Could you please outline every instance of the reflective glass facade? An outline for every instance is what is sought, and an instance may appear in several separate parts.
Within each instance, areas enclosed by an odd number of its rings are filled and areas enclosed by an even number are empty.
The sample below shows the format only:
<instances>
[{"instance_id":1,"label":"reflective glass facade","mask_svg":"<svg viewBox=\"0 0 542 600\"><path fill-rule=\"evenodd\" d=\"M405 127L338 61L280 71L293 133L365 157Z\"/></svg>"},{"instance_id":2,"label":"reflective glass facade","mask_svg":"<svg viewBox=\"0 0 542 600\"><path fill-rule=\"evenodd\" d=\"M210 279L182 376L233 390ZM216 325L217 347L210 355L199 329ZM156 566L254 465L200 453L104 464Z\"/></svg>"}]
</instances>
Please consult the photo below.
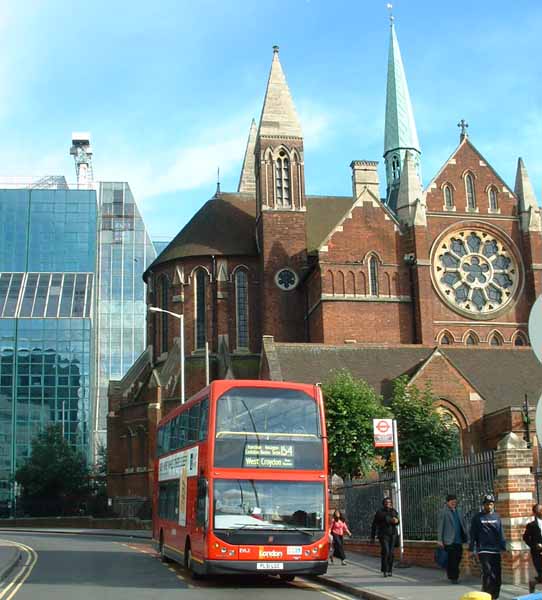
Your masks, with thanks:
<instances>
[{"instance_id":1,"label":"reflective glass facade","mask_svg":"<svg viewBox=\"0 0 542 600\"><path fill-rule=\"evenodd\" d=\"M96 409L93 416L97 442L105 443L108 405L107 391L109 379L121 379L145 348L145 333L146 310L145 289L142 274L156 257L156 252L147 232L129 187L126 183L103 183L99 185L99 248L97 334L98 353L97 357L97 396Z\"/></svg>"},{"instance_id":2,"label":"reflective glass facade","mask_svg":"<svg viewBox=\"0 0 542 600\"><path fill-rule=\"evenodd\" d=\"M92 325L96 255L97 205L96 194L93 190L58 189L0 189L0 501L10 496L11 477L22 459L29 455L32 437L50 422L62 423L65 437L82 452L87 453L90 439L89 417L93 398L92 371L92 357L94 349Z\"/></svg>"},{"instance_id":3,"label":"reflective glass facade","mask_svg":"<svg viewBox=\"0 0 542 600\"><path fill-rule=\"evenodd\" d=\"M157 256L128 186L124 183L102 183L94 190L70 190L64 185L53 188L0 189L0 501L8 499L12 493L12 476L22 459L30 454L32 437L50 422L61 423L67 440L92 459L98 441L105 442L108 381L122 377L145 347L145 289L141 274Z\"/></svg>"}]
</instances>

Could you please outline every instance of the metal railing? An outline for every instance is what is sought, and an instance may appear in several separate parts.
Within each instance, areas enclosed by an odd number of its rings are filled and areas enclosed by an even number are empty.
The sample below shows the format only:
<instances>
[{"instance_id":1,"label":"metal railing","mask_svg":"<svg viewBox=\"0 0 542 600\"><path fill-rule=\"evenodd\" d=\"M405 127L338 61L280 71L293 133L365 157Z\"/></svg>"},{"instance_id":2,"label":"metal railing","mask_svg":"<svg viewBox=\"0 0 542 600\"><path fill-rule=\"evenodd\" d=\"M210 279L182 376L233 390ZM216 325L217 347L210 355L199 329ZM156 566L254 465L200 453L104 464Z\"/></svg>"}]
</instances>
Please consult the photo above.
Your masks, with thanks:
<instances>
[{"instance_id":1,"label":"metal railing","mask_svg":"<svg viewBox=\"0 0 542 600\"><path fill-rule=\"evenodd\" d=\"M473 515L480 510L480 500L485 493L493 493L493 483L496 473L493 450L480 453L457 458L441 463L432 464L401 470L401 478L404 538L410 540L435 540L437 536L437 521L439 511L443 508L447 494L455 494L469 523ZM376 481L355 481L344 487L346 516L350 529L355 537L366 538L370 536L372 521L376 510L381 506L383 498L387 496L393 497L395 506L395 473L383 473Z\"/></svg>"}]
</instances>

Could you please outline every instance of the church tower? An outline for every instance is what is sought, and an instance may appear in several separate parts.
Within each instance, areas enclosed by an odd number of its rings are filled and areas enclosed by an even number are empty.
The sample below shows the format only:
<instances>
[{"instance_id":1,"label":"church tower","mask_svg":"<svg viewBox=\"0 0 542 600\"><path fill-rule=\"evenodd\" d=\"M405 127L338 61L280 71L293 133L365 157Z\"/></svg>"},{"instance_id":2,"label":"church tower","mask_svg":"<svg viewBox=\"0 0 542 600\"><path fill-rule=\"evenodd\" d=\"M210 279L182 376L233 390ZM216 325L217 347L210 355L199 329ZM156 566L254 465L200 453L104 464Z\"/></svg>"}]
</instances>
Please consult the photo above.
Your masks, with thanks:
<instances>
[{"instance_id":1,"label":"church tower","mask_svg":"<svg viewBox=\"0 0 542 600\"><path fill-rule=\"evenodd\" d=\"M384 156L386 169L387 190L386 195L386 202L395 212L397 205L397 198L399 190L401 171L404 164L407 152L410 152L416 166L418 176L421 182L420 163L421 152L404 68L394 24L393 16L390 16L390 40L388 64L385 124Z\"/></svg>"},{"instance_id":2,"label":"church tower","mask_svg":"<svg viewBox=\"0 0 542 600\"><path fill-rule=\"evenodd\" d=\"M304 297L298 286L306 269L307 262L305 228L306 209L303 152L303 136L297 112L279 59L279 49L274 45L272 62L254 149L256 189L257 221L257 238L260 255L263 284L261 310L262 334L274 335L276 340L286 342L305 341L304 315Z\"/></svg>"}]
</instances>

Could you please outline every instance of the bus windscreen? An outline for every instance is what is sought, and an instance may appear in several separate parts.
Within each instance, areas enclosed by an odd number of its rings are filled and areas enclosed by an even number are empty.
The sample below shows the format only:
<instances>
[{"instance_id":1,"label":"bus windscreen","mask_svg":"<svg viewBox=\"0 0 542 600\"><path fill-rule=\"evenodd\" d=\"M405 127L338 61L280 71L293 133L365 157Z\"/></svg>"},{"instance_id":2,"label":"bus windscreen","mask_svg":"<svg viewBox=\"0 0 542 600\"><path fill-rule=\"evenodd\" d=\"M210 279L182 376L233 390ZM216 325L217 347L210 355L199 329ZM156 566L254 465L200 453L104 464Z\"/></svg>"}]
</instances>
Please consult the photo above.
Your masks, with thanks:
<instances>
[{"instance_id":1,"label":"bus windscreen","mask_svg":"<svg viewBox=\"0 0 542 600\"><path fill-rule=\"evenodd\" d=\"M313 398L299 390L275 388L254 388L241 387L230 389L218 399L216 413L215 467L248 468L307 469L319 470L323 468L323 453L318 405Z\"/></svg>"},{"instance_id":2,"label":"bus windscreen","mask_svg":"<svg viewBox=\"0 0 542 600\"><path fill-rule=\"evenodd\" d=\"M271 481L231 479L231 480L214 480L214 528L218 530L260 529L271 530L301 530L313 532L324 530L324 487L323 483Z\"/></svg>"}]
</instances>

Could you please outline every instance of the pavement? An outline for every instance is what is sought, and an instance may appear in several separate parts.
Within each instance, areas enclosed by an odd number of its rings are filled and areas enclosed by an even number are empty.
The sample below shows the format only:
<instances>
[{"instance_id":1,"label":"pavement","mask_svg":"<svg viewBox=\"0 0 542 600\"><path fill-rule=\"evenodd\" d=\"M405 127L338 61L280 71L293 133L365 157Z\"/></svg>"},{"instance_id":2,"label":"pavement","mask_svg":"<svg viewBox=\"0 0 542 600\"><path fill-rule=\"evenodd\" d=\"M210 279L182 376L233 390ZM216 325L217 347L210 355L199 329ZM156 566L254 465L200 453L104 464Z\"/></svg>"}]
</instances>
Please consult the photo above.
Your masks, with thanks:
<instances>
[{"instance_id":1,"label":"pavement","mask_svg":"<svg viewBox=\"0 0 542 600\"><path fill-rule=\"evenodd\" d=\"M384 578L380 570L380 558L367 556L347 550L347 565L343 566L337 560L329 566L327 574L316 578L320 583L366 600L460 600L465 593L481 590L480 580L472 578L462 580L456 585L449 584L444 570L419 567L395 568L392 578ZM526 586L502 585L500 600L512 600L529 594ZM530 596L531 600L542 599L542 593ZM538 586L537 592L542 592L542 586Z\"/></svg>"}]
</instances>

